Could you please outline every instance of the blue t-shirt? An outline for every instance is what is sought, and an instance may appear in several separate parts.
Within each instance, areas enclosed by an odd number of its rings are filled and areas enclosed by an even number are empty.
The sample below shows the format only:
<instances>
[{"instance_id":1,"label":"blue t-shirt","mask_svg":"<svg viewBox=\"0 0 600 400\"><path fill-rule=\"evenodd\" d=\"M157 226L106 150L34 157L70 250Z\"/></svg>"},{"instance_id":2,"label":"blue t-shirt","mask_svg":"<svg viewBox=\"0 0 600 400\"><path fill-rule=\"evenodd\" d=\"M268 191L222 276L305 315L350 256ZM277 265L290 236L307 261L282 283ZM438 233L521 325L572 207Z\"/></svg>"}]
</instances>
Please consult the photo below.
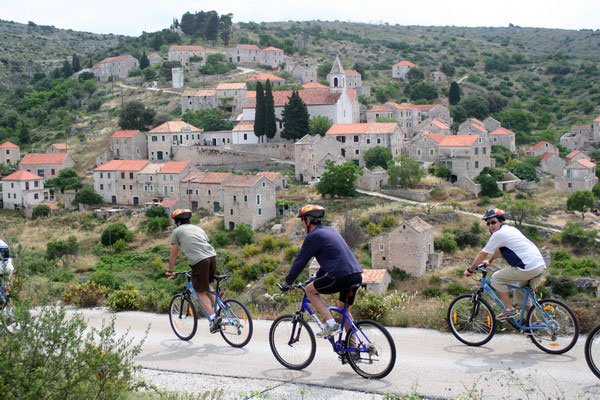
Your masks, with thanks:
<instances>
[{"instance_id":1,"label":"blue t-shirt","mask_svg":"<svg viewBox=\"0 0 600 400\"><path fill-rule=\"evenodd\" d=\"M319 277L326 274L338 279L356 273L362 273L362 269L352 252L343 238L335 229L325 226L317 225L315 229L306 236L299 254L294 261L288 274L284 281L291 285L306 266L312 257L315 257L320 265L320 269L317 274Z\"/></svg>"}]
</instances>

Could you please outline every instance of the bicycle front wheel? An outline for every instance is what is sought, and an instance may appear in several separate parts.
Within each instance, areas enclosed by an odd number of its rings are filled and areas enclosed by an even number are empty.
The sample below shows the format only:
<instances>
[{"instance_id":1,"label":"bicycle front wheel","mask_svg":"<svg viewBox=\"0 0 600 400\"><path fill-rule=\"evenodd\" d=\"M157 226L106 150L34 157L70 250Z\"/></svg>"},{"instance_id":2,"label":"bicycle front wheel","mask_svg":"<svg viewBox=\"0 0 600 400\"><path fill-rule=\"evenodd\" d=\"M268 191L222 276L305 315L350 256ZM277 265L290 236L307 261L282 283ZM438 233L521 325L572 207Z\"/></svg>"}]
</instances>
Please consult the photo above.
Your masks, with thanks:
<instances>
[{"instance_id":1,"label":"bicycle front wheel","mask_svg":"<svg viewBox=\"0 0 600 400\"><path fill-rule=\"evenodd\" d=\"M233 299L223 301L224 309L219 310L217 315L222 318L220 334L227 343L233 347L241 348L248 344L251 339L253 332L253 326L252 319L248 310L245 305L238 301Z\"/></svg>"},{"instance_id":2,"label":"bicycle front wheel","mask_svg":"<svg viewBox=\"0 0 600 400\"><path fill-rule=\"evenodd\" d=\"M189 296L178 294L173 297L169 306L169 318L172 329L178 338L186 341L191 339L196 333L198 321L197 320L197 316L195 308Z\"/></svg>"},{"instance_id":3,"label":"bicycle front wheel","mask_svg":"<svg viewBox=\"0 0 600 400\"><path fill-rule=\"evenodd\" d=\"M496 327L496 322L493 310L486 300L479 298L474 301L474 295L467 294L456 297L449 306L447 317L449 327L454 336L461 342L470 346L480 346L488 342L493 337Z\"/></svg>"},{"instance_id":4,"label":"bicycle front wheel","mask_svg":"<svg viewBox=\"0 0 600 400\"><path fill-rule=\"evenodd\" d=\"M531 329L528 333L532 341L537 347L546 352L552 354L562 354L568 351L576 344L579 334L579 326L577 318L570 308L560 301L552 299L543 299L538 302L544 312L537 308L532 308L529 312L527 318L528 326L532 327L546 325L546 329ZM544 323L543 312L548 320Z\"/></svg>"},{"instance_id":5,"label":"bicycle front wheel","mask_svg":"<svg viewBox=\"0 0 600 400\"><path fill-rule=\"evenodd\" d=\"M600 324L594 328L587 338L585 345L585 353L586 361L589 367L594 374L600 379Z\"/></svg>"},{"instance_id":6,"label":"bicycle front wheel","mask_svg":"<svg viewBox=\"0 0 600 400\"><path fill-rule=\"evenodd\" d=\"M388 375L392 370L395 364L396 356L396 351L395 344L387 329L377 322L370 320L362 320L355 322L356 331L348 331L345 341L345 345L347 349L354 348L357 352L347 352L347 359L353 370L361 376L368 379L380 379Z\"/></svg>"},{"instance_id":7,"label":"bicycle front wheel","mask_svg":"<svg viewBox=\"0 0 600 400\"><path fill-rule=\"evenodd\" d=\"M306 321L300 317L295 315L284 315L277 318L273 323L270 329L269 338L269 342L272 352L277 360L284 366L289 369L300 370L306 368L314 359L316 351L316 346L315 337L313 332Z\"/></svg>"}]
</instances>

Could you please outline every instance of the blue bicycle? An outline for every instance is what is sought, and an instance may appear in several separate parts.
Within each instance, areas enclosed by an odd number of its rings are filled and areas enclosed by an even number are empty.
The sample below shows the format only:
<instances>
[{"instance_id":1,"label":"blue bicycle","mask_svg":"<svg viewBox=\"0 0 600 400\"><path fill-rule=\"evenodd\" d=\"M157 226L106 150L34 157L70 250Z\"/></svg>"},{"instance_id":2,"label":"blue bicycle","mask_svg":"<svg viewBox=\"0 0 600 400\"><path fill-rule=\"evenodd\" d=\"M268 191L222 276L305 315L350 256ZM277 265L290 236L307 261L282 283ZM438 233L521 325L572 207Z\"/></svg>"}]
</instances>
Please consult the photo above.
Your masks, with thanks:
<instances>
[{"instance_id":1,"label":"blue bicycle","mask_svg":"<svg viewBox=\"0 0 600 400\"><path fill-rule=\"evenodd\" d=\"M577 318L571 309L563 303L554 299L547 299L537 300L533 290L528 283L528 286L507 285L512 289L523 291L523 304L518 317L507 319L510 324L521 333L528 335L533 343L543 351L553 354L561 354L570 350L576 344L579 334L579 326ZM480 272L482 276L479 289L474 293L459 296L452 301L449 307L447 317L450 330L459 341L470 346L480 346L488 342L494 336L497 322L493 309L482 296L487 293L502 310L503 304L491 287L491 279L487 278L487 266L483 264L477 267L475 272ZM528 299L534 306L527 308Z\"/></svg>"},{"instance_id":2,"label":"blue bicycle","mask_svg":"<svg viewBox=\"0 0 600 400\"><path fill-rule=\"evenodd\" d=\"M342 329L337 338L333 336L327 338L342 364L349 363L353 370L361 376L370 379L380 379L388 375L393 369L396 358L396 350L394 342L388 331L380 324L371 320L354 321L348 313L347 305L342 309L329 306L329 310L341 314L341 326L348 326L345 340ZM271 349L276 359L284 366L289 369L300 370L306 368L313 361L316 351L315 335L303 315L307 312L320 329L324 326L310 306L310 301L307 297L305 291L306 286L310 281L292 285L291 289L302 289L305 294L300 309L293 314L283 315L274 320L269 333L269 341ZM356 285L351 290L355 292L361 285Z\"/></svg>"},{"instance_id":3,"label":"blue bicycle","mask_svg":"<svg viewBox=\"0 0 600 400\"><path fill-rule=\"evenodd\" d=\"M223 338L229 345L239 348L244 347L251 339L253 332L253 325L250 313L244 304L234 299L222 300L223 293L219 291L220 282L226 279L231 275L215 275L214 278L217 282L215 291L207 291L216 297L214 308L217 320L221 320L218 327L219 332ZM187 279L183 292L175 295L172 299L169 306L169 320L174 333L182 340L190 340L196 333L198 322L198 318L193 298L208 319L209 314L204 310L192 285L191 278L191 272L176 272L175 276L184 275Z\"/></svg>"}]
</instances>

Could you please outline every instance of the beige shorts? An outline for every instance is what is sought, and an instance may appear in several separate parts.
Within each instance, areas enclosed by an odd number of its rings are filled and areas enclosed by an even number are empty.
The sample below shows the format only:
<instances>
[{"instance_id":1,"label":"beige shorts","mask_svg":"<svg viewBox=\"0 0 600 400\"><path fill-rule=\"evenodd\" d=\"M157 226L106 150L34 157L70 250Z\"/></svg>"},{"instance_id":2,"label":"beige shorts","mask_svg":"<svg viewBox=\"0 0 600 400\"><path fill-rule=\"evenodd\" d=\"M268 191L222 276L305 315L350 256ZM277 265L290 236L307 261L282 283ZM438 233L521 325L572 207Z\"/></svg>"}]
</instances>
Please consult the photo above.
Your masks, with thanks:
<instances>
[{"instance_id":1,"label":"beige shorts","mask_svg":"<svg viewBox=\"0 0 600 400\"><path fill-rule=\"evenodd\" d=\"M528 281L544 273L545 266L539 266L539 267L526 271L520 269L516 267L512 267L504 268L494 273L491 278L491 286L499 292L506 293L509 291L508 284L522 286L526 285ZM515 301L518 305L522 303L523 292L520 290L515 290Z\"/></svg>"}]
</instances>

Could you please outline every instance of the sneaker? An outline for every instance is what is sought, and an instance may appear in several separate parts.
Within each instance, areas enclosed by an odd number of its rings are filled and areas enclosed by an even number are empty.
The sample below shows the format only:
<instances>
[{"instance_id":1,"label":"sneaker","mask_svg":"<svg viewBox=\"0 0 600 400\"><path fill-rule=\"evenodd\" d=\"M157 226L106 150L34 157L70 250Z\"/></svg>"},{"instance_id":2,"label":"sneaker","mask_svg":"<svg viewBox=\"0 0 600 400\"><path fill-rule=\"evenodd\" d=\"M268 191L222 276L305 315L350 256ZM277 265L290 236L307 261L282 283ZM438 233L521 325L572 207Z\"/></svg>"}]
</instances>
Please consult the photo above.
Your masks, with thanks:
<instances>
[{"instance_id":1,"label":"sneaker","mask_svg":"<svg viewBox=\"0 0 600 400\"><path fill-rule=\"evenodd\" d=\"M220 317L216 317L211 321L210 326L210 333L215 333L220 331L221 329L222 318Z\"/></svg>"},{"instance_id":2,"label":"sneaker","mask_svg":"<svg viewBox=\"0 0 600 400\"><path fill-rule=\"evenodd\" d=\"M499 320L504 320L515 316L517 313L516 309L512 308L514 309L506 309L501 313L497 315L496 314L496 319Z\"/></svg>"},{"instance_id":3,"label":"sneaker","mask_svg":"<svg viewBox=\"0 0 600 400\"><path fill-rule=\"evenodd\" d=\"M322 331L317 333L317 337L327 338L341 332L341 325L337 323L332 326L327 325Z\"/></svg>"}]
</instances>

